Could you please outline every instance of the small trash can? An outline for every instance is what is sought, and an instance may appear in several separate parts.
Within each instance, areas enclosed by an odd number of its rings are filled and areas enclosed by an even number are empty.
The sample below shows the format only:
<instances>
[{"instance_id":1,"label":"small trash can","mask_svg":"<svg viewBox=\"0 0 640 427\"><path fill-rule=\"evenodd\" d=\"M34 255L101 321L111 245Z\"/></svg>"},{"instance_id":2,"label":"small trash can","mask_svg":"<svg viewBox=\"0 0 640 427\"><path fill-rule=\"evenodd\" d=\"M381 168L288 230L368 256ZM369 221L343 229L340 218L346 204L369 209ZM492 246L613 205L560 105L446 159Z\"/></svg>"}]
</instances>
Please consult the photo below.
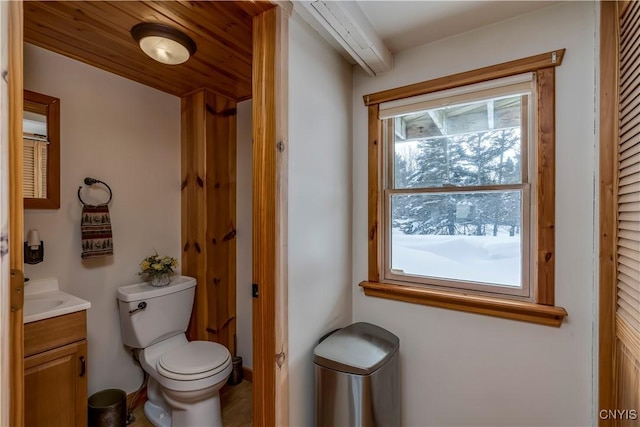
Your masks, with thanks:
<instances>
[{"instance_id":1,"label":"small trash can","mask_svg":"<svg viewBox=\"0 0 640 427\"><path fill-rule=\"evenodd\" d=\"M88 398L88 427L126 427L126 392L119 389L106 389L93 394Z\"/></svg>"},{"instance_id":2,"label":"small trash can","mask_svg":"<svg viewBox=\"0 0 640 427\"><path fill-rule=\"evenodd\" d=\"M240 384L243 380L242 357L234 356L232 359L232 371L227 382L230 385L236 385Z\"/></svg>"},{"instance_id":3,"label":"small trash can","mask_svg":"<svg viewBox=\"0 0 640 427\"><path fill-rule=\"evenodd\" d=\"M314 349L315 405L315 421L317 427L340 426L351 427L400 426L398 354L399 338L383 328L364 322L359 322L339 330L324 338Z\"/></svg>"}]
</instances>

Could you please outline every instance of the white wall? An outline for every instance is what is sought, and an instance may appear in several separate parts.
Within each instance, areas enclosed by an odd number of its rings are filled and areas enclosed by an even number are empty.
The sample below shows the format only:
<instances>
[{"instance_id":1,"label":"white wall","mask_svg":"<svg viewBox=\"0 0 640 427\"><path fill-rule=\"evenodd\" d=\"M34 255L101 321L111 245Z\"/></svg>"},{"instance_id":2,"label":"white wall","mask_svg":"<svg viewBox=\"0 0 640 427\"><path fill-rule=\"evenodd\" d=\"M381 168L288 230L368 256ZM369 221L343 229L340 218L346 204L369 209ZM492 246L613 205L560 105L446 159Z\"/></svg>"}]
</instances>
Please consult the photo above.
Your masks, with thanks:
<instances>
[{"instance_id":1,"label":"white wall","mask_svg":"<svg viewBox=\"0 0 640 427\"><path fill-rule=\"evenodd\" d=\"M359 70L354 77L353 111L354 121L354 265L353 298L354 321L369 321L388 329L400 337L402 424L408 426L463 426L467 425L516 426L584 426L593 424L592 354L594 319L593 311L596 246L594 223L595 164L594 105L596 2L566 2L559 5L451 38L401 52L394 57L394 70L382 76L370 77ZM570 314L560 329L364 296L357 284L367 278L367 111L363 104L362 95L550 51L559 48L567 48L562 66L556 68L556 155L556 302Z\"/></svg>"},{"instance_id":2,"label":"white wall","mask_svg":"<svg viewBox=\"0 0 640 427\"><path fill-rule=\"evenodd\" d=\"M252 283L252 101L248 100L237 104L237 155L236 184L237 188L236 205L236 251L237 255L236 290L236 319L237 355L243 358L243 366L252 368L252 291L251 287Z\"/></svg>"},{"instance_id":3,"label":"white wall","mask_svg":"<svg viewBox=\"0 0 640 427\"><path fill-rule=\"evenodd\" d=\"M111 387L123 389L129 393L138 388L142 379L142 373L122 344L116 298L117 286L138 282L139 261L154 251L180 258L180 99L173 96L34 46L25 45L24 58L25 88L61 99L61 206L59 210L25 210L25 231L37 227L45 245L45 260L38 265L25 265L25 275L30 278L57 277L63 290L90 301L92 306L88 311L88 345L89 393ZM109 184L113 191L113 200L110 206L115 256L81 261L80 219L81 207L76 192L86 176L98 178ZM83 192L88 198L105 196L98 191Z\"/></svg>"},{"instance_id":4,"label":"white wall","mask_svg":"<svg viewBox=\"0 0 640 427\"><path fill-rule=\"evenodd\" d=\"M351 115L351 66L306 24L295 15L290 21L289 38L289 106L288 240L289 292L288 296L289 318L289 346L290 426L313 426L313 374L312 351L320 337L329 330L345 326L351 322L351 198L352 136Z\"/></svg>"}]
</instances>

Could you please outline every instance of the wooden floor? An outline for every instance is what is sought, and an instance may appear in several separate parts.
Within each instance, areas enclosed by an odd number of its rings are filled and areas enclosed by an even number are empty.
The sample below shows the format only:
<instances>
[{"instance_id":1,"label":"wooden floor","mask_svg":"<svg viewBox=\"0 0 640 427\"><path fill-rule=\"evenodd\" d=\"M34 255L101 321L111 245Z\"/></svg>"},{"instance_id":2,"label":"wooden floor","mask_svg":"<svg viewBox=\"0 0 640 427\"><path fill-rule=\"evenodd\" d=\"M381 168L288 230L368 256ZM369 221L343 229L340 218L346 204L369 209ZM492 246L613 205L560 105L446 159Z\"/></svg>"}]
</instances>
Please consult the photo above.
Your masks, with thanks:
<instances>
[{"instance_id":1,"label":"wooden floor","mask_svg":"<svg viewBox=\"0 0 640 427\"><path fill-rule=\"evenodd\" d=\"M252 383L245 380L241 384L234 386L225 385L221 391L221 403L222 407L223 423L225 427L247 427L252 426ZM138 405L133 412L136 421L130 424L129 427L154 427L145 417L143 411L143 405Z\"/></svg>"}]
</instances>

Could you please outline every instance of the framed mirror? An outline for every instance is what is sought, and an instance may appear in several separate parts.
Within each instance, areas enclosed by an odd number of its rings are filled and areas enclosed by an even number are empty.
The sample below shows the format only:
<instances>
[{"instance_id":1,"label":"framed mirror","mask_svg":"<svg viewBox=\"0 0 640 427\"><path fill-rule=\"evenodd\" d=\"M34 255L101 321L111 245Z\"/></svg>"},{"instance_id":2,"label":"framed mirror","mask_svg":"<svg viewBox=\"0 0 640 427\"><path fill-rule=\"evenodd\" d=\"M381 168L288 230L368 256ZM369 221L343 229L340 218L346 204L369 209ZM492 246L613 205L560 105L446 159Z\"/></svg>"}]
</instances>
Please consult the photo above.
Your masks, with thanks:
<instances>
[{"instance_id":1,"label":"framed mirror","mask_svg":"<svg viewBox=\"0 0 640 427\"><path fill-rule=\"evenodd\" d=\"M23 193L25 209L58 209L60 205L60 99L30 91L24 89L23 142Z\"/></svg>"}]
</instances>

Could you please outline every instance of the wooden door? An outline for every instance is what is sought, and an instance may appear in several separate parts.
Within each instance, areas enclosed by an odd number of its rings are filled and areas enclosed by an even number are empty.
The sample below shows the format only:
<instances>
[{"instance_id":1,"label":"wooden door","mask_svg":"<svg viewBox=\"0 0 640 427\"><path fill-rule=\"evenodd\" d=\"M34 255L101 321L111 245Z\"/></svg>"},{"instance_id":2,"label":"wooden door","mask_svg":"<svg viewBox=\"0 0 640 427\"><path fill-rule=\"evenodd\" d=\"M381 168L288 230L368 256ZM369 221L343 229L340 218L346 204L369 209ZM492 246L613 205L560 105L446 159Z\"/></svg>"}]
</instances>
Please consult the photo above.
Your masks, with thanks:
<instances>
[{"instance_id":1,"label":"wooden door","mask_svg":"<svg viewBox=\"0 0 640 427\"><path fill-rule=\"evenodd\" d=\"M601 2L600 112L600 264L599 397L598 417L601 425L640 426L640 130L640 48L640 2Z\"/></svg>"},{"instance_id":2,"label":"wooden door","mask_svg":"<svg viewBox=\"0 0 640 427\"><path fill-rule=\"evenodd\" d=\"M25 401L30 403L25 412L25 427L33 427L86 426L87 418L87 385L86 364L87 344L84 340L25 358ZM34 401L37 405L31 406Z\"/></svg>"},{"instance_id":3,"label":"wooden door","mask_svg":"<svg viewBox=\"0 0 640 427\"><path fill-rule=\"evenodd\" d=\"M618 107L619 128L617 149L618 153L616 190L617 215L616 268L615 345L614 351L615 409L621 411L614 414L620 425L629 425L640 426L640 344L640 137L640 97L637 93L640 89L640 70L636 67L640 61L639 39L640 25L640 2L630 2L619 10L619 64ZM624 411L636 411L632 415Z\"/></svg>"},{"instance_id":4,"label":"wooden door","mask_svg":"<svg viewBox=\"0 0 640 427\"><path fill-rule=\"evenodd\" d=\"M2 76L0 94L0 173L0 362L0 425L23 426L23 325L22 302L23 263L22 244L23 222L22 179L22 115L23 93L23 70L22 1L12 1L0 3L0 22L1 66Z\"/></svg>"}]
</instances>

